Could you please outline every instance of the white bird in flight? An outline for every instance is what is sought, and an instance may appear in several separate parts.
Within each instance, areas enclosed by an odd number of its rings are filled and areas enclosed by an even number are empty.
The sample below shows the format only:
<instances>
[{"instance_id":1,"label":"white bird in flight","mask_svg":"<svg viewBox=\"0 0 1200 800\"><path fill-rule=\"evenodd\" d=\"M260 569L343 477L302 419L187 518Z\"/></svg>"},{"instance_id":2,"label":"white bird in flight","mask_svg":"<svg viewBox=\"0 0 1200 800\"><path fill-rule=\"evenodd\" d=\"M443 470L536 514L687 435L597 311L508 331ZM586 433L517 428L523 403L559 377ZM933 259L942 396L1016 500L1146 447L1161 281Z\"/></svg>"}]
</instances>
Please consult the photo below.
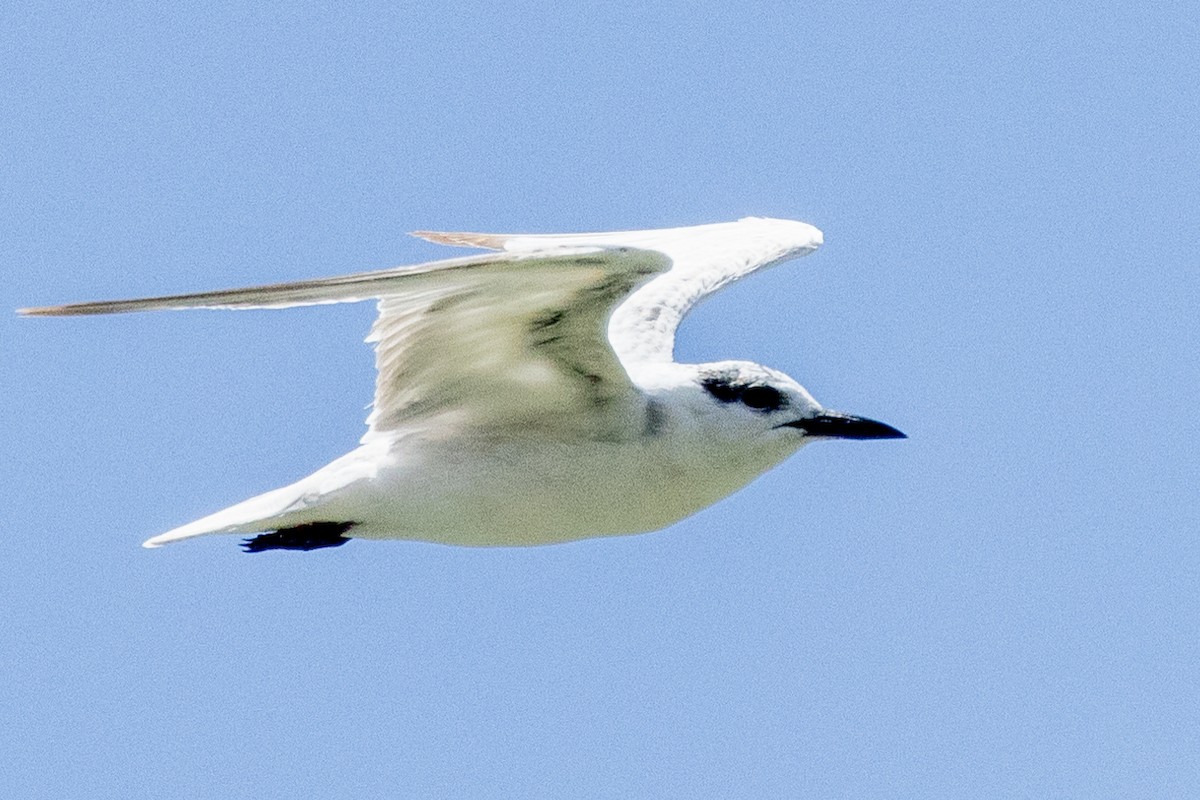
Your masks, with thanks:
<instances>
[{"instance_id":1,"label":"white bird in flight","mask_svg":"<svg viewBox=\"0 0 1200 800\"><path fill-rule=\"evenodd\" d=\"M360 446L310 475L147 540L148 548L208 534L258 534L242 543L246 551L319 549L358 539L403 539L472 546L536 545L659 530L719 501L815 439L903 439L905 434L884 423L827 410L790 376L745 360L682 365L673 361L674 333L686 313L705 296L759 269L814 252L824 241L820 230L803 222L747 217L736 222L657 230L556 235L517 235L417 232L428 241L500 252L351 275L205 293L22 309L27 316L83 315L184 308L273 308L377 299L379 312L367 341L375 343L377 376L373 407Z\"/></svg>"}]
</instances>

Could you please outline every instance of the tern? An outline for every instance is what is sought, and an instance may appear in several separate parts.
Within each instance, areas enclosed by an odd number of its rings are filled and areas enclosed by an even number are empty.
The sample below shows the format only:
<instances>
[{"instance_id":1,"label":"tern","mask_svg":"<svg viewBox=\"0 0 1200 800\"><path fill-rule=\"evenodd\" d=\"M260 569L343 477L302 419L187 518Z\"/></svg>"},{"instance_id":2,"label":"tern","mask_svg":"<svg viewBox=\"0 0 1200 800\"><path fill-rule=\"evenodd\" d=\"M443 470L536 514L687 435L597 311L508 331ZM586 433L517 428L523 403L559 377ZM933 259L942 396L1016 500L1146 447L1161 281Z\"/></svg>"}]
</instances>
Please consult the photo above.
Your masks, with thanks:
<instances>
[{"instance_id":1,"label":"tern","mask_svg":"<svg viewBox=\"0 0 1200 800\"><path fill-rule=\"evenodd\" d=\"M686 313L704 297L760 269L812 253L824 243L821 231L805 222L747 217L735 222L656 230L550 235L417 232L413 235L441 244L495 251L479 255L364 273L214 292L22 309L26 316L64 316L191 308L275 308L376 299L379 312L367 340L375 345L377 380L366 432L357 448L306 477L147 540L148 548L210 534L255 534L241 543L246 552L332 548L353 539L402 539L471 546L537 545L660 530L728 496L816 439L905 439L888 424L826 409L788 375L746 360L684 365L673 360L675 332Z\"/></svg>"}]
</instances>

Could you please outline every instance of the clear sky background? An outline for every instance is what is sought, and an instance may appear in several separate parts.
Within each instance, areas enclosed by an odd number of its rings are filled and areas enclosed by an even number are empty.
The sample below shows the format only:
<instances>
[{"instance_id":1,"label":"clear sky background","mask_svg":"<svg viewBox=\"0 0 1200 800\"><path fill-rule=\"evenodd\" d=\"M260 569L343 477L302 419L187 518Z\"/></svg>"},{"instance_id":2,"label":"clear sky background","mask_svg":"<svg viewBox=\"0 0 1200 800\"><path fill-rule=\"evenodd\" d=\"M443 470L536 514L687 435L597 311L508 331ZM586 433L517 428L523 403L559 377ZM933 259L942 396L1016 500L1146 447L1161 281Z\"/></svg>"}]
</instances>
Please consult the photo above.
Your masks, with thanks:
<instances>
[{"instance_id":1,"label":"clear sky background","mask_svg":"<svg viewBox=\"0 0 1200 800\"><path fill-rule=\"evenodd\" d=\"M203 290L384 268L454 254L403 235L410 229L561 231L664 227L766 215L808 220L826 232L821 252L740 284L700 308L681 330L680 359L751 358L791 373L827 405L898 425L909 441L816 444L736 495L663 533L534 549L470 550L422 544L357 542L331 551L246 555L226 536L146 552L142 539L308 473L357 442L372 390L371 305L67 319L0 318L0 529L0 796L13 798L584 797L1185 797L1200 791L1200 527L1198 523L1200 19L1194 3L915 4L347 3L256 9L243 4L15 4L0 11L1 307Z\"/></svg>"}]
</instances>

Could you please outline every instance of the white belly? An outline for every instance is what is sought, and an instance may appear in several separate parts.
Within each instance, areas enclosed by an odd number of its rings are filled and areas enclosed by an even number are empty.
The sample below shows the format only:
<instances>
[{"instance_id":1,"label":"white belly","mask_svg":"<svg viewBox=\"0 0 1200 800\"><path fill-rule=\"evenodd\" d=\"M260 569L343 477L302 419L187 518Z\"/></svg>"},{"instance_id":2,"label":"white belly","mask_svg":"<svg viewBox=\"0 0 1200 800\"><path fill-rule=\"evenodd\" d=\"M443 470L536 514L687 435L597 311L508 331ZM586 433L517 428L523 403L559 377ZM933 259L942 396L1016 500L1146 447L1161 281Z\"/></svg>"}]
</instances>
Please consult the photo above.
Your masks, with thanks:
<instances>
[{"instance_id":1,"label":"white belly","mask_svg":"<svg viewBox=\"0 0 1200 800\"><path fill-rule=\"evenodd\" d=\"M711 443L667 452L661 442L637 443L578 442L569 444L542 444L535 448L500 443L485 452L458 453L428 444L396 453L396 462L329 503L324 511L357 523L350 535L357 538L406 539L475 546L536 545L594 537L640 533L660 529L702 509L738 489L791 453L748 453L743 450L739 459L731 459L726 449Z\"/></svg>"}]
</instances>

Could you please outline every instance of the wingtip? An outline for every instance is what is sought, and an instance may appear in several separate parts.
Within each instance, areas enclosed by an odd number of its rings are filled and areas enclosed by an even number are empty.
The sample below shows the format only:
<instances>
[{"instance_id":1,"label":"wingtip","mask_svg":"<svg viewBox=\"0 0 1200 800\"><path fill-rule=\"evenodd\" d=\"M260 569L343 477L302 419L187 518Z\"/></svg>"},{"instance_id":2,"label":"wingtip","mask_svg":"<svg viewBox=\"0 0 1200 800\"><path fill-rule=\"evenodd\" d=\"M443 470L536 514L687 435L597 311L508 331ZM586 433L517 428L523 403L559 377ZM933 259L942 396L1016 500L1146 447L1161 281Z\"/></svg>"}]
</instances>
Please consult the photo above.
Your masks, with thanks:
<instances>
[{"instance_id":1,"label":"wingtip","mask_svg":"<svg viewBox=\"0 0 1200 800\"><path fill-rule=\"evenodd\" d=\"M52 316L59 312L61 307L26 307L24 308L19 308L15 310L16 315L22 317L47 316Z\"/></svg>"},{"instance_id":2,"label":"wingtip","mask_svg":"<svg viewBox=\"0 0 1200 800\"><path fill-rule=\"evenodd\" d=\"M23 317L42 317L81 316L111 313L127 309L120 308L127 305L132 301L102 301L100 302L88 302L53 306L17 308L16 315Z\"/></svg>"}]
</instances>

